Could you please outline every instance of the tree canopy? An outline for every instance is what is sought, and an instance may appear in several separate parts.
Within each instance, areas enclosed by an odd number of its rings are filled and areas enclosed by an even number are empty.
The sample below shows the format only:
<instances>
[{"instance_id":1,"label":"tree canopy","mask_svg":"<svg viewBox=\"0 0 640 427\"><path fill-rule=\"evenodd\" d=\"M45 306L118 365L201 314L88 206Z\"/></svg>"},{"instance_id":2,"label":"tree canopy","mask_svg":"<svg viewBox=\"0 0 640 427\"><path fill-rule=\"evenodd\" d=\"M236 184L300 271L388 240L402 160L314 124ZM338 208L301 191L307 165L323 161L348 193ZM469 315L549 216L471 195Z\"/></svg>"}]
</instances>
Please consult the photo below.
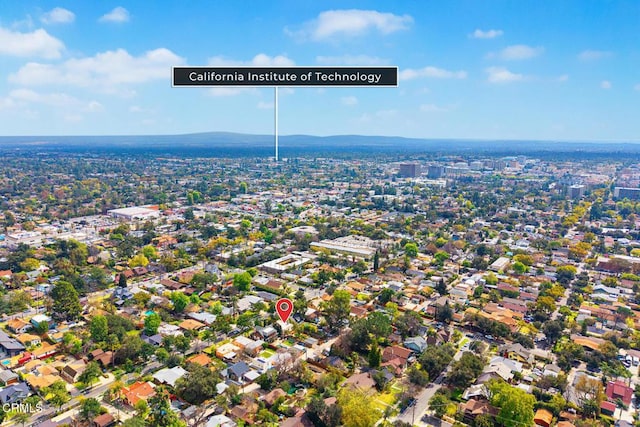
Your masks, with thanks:
<instances>
[{"instance_id":1,"label":"tree canopy","mask_svg":"<svg viewBox=\"0 0 640 427\"><path fill-rule=\"evenodd\" d=\"M73 320L77 319L82 311L82 307L79 301L78 293L71 283L61 280L56 283L50 293L50 296L53 302L52 305L52 310L53 316L61 320Z\"/></svg>"}]
</instances>

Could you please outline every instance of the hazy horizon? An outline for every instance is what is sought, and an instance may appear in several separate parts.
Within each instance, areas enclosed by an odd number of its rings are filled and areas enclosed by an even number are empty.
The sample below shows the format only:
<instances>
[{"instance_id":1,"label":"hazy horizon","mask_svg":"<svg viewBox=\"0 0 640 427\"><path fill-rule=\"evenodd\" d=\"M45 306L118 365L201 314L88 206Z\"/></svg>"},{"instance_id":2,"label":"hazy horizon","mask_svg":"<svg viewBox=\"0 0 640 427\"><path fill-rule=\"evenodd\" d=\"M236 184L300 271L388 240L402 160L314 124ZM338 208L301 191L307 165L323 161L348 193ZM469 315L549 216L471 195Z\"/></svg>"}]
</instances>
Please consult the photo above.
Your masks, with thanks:
<instances>
[{"instance_id":1,"label":"hazy horizon","mask_svg":"<svg viewBox=\"0 0 640 427\"><path fill-rule=\"evenodd\" d=\"M0 24L0 130L7 135L148 135L189 134L218 129L268 135L273 129L274 89L226 87L208 88L171 88L171 67L184 65L327 66L360 66L387 65L399 67L398 88L281 88L279 101L280 135L381 135L428 139L606 141L640 141L640 123L635 116L640 107L637 24L640 3L623 1L505 2L496 0L477 4L456 0L449 2L313 2L301 4L292 0L256 4L248 10L238 8L236 2L155 2L152 14L146 4L124 0L117 6L75 1L65 2L63 7L31 1L6 3Z\"/></svg>"}]
</instances>

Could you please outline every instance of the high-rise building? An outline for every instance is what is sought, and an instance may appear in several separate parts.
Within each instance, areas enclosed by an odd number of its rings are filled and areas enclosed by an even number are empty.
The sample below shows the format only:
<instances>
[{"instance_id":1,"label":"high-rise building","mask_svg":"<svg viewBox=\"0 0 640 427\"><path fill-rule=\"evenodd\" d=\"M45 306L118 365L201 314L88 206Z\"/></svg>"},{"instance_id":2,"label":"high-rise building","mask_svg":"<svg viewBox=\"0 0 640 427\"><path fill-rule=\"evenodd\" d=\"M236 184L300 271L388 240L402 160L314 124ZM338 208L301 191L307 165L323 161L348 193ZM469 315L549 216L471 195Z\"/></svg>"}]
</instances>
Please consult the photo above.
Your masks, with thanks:
<instances>
[{"instance_id":1,"label":"high-rise building","mask_svg":"<svg viewBox=\"0 0 640 427\"><path fill-rule=\"evenodd\" d=\"M577 185L571 185L568 189L568 197L572 199L578 199L584 196L585 191L586 189L585 185L575 184Z\"/></svg>"},{"instance_id":2,"label":"high-rise building","mask_svg":"<svg viewBox=\"0 0 640 427\"><path fill-rule=\"evenodd\" d=\"M478 171L478 170L482 170L484 166L484 163L481 161L471 161L469 165L470 169Z\"/></svg>"},{"instance_id":3,"label":"high-rise building","mask_svg":"<svg viewBox=\"0 0 640 427\"><path fill-rule=\"evenodd\" d=\"M626 198L630 200L640 200L640 188L617 187L614 187L614 199L624 199Z\"/></svg>"},{"instance_id":4,"label":"high-rise building","mask_svg":"<svg viewBox=\"0 0 640 427\"><path fill-rule=\"evenodd\" d=\"M445 175L445 170L446 170L444 166L434 165L430 165L428 168L428 178L432 179L436 179L441 178Z\"/></svg>"},{"instance_id":5,"label":"high-rise building","mask_svg":"<svg viewBox=\"0 0 640 427\"><path fill-rule=\"evenodd\" d=\"M420 174L420 165L416 163L402 163L404 164L400 164L399 176L404 177L409 177L413 178L419 176Z\"/></svg>"}]
</instances>

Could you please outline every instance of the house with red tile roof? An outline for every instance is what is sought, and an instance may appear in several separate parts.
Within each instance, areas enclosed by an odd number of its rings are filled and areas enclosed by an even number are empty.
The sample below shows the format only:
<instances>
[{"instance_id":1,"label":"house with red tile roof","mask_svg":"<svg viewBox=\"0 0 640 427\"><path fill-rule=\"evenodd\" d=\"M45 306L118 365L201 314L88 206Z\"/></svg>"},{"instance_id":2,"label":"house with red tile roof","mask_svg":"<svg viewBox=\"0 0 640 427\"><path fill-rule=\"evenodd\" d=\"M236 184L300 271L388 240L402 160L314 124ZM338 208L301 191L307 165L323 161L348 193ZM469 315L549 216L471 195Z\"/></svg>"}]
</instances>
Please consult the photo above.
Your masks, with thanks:
<instances>
[{"instance_id":1,"label":"house with red tile roof","mask_svg":"<svg viewBox=\"0 0 640 427\"><path fill-rule=\"evenodd\" d=\"M634 393L634 389L628 386L622 381L609 381L607 385L605 393L608 399L614 402L620 398L625 405L630 405Z\"/></svg>"},{"instance_id":2,"label":"house with red tile roof","mask_svg":"<svg viewBox=\"0 0 640 427\"><path fill-rule=\"evenodd\" d=\"M152 384L148 382L142 382L138 381L131 385L122 389L122 392L125 403L133 407L134 407L137 402L141 400L147 401L148 399L156 395L154 388Z\"/></svg>"}]
</instances>

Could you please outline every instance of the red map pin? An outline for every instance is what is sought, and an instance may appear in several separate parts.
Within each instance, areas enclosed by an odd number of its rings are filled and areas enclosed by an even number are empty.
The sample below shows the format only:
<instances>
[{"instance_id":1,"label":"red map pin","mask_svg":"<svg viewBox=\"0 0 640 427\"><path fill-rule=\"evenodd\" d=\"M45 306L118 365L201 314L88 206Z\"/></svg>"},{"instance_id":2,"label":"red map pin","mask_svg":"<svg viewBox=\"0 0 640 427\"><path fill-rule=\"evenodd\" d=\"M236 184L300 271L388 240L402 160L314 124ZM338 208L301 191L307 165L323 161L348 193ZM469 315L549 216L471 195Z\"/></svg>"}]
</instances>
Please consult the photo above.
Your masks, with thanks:
<instances>
[{"instance_id":1,"label":"red map pin","mask_svg":"<svg viewBox=\"0 0 640 427\"><path fill-rule=\"evenodd\" d=\"M275 307L276 311L281 320L286 323L290 316L293 310L293 305L292 301L288 298L282 298L277 301Z\"/></svg>"}]
</instances>

